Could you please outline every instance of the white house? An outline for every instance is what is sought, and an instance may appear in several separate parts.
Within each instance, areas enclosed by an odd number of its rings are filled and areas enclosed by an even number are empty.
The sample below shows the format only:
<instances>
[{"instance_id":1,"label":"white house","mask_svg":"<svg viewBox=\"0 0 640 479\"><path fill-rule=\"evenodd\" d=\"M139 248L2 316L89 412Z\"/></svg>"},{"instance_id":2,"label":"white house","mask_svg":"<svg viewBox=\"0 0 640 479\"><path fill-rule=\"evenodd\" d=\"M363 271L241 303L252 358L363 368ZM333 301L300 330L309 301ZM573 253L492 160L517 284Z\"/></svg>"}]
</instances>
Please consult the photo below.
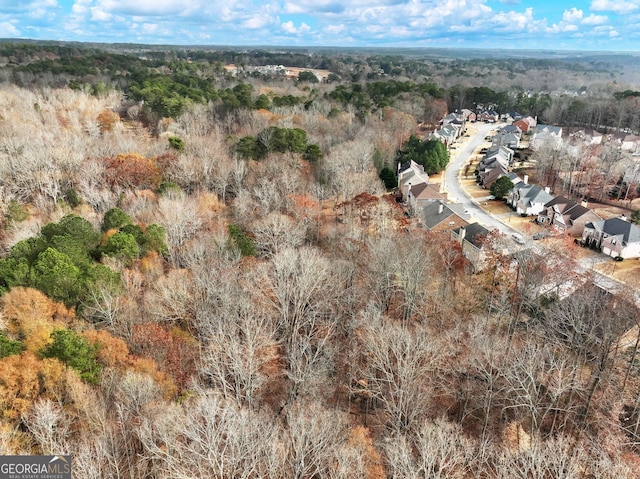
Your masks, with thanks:
<instances>
[{"instance_id":1,"label":"white house","mask_svg":"<svg viewBox=\"0 0 640 479\"><path fill-rule=\"evenodd\" d=\"M425 168L412 160L398 165L398 189L401 193L404 202L407 202L410 189L414 186L421 184L429 184L429 175L423 170Z\"/></svg>"},{"instance_id":2,"label":"white house","mask_svg":"<svg viewBox=\"0 0 640 479\"><path fill-rule=\"evenodd\" d=\"M553 199L548 186L543 189L536 185L530 185L524 181L515 185L513 189L508 193L507 203L514 208L518 214L530 216L539 214L545 208L545 204Z\"/></svg>"},{"instance_id":3,"label":"white house","mask_svg":"<svg viewBox=\"0 0 640 479\"><path fill-rule=\"evenodd\" d=\"M533 149L537 149L546 144L551 144L552 147L558 147L562 145L562 127L546 125L537 125L533 134L530 145Z\"/></svg>"}]
</instances>

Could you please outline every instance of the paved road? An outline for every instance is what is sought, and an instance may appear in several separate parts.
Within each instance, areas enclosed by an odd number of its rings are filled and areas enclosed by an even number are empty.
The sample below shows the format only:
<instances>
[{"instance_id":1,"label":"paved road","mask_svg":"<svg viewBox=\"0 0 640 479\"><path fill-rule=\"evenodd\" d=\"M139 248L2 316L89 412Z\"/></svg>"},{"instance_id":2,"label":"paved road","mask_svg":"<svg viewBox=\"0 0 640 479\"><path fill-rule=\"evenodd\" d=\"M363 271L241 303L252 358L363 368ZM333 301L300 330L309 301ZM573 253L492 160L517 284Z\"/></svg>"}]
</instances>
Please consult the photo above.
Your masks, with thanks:
<instances>
[{"instance_id":1,"label":"paved road","mask_svg":"<svg viewBox=\"0 0 640 479\"><path fill-rule=\"evenodd\" d=\"M460 180L460 171L474 151L483 141L490 131L505 124L478 124L478 131L474 137L458 150L456 155L449 164L443 177L443 187L448 193L449 201L462 204L477 222L489 229L496 229L502 233L509 236L517 231L480 207L476 201L462 187ZM594 269L597 264L606 261L611 261L604 255L578 260L579 265L593 274L593 283L614 294L621 291L629 291L629 286L608 275L604 275ZM540 244L533 245L531 241L527 241L527 247L532 248L540 254L544 254L544 245ZM633 294L638 305L640 306L640 293L636 290Z\"/></svg>"},{"instance_id":2,"label":"paved road","mask_svg":"<svg viewBox=\"0 0 640 479\"><path fill-rule=\"evenodd\" d=\"M444 188L448 193L448 200L455 203L461 203L476 221L489 229L498 229L500 232L509 236L517 231L513 229L494 216L488 213L480 207L475 199L474 199L462 188L459 177L461 170L476 148L480 145L491 130L505 125L501 123L497 124L477 124L478 133L459 150L452 150L453 153L457 151L457 155L452 159L447 167L443 178Z\"/></svg>"}]
</instances>

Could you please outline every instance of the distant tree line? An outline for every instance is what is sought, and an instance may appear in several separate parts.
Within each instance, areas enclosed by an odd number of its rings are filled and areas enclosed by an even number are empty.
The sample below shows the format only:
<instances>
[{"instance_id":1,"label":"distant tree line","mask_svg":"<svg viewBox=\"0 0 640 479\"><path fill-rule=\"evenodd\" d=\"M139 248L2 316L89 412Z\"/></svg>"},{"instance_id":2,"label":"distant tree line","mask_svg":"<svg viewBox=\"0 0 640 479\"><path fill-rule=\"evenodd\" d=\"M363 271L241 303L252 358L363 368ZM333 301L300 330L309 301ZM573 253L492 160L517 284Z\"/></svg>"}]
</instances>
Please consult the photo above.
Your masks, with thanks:
<instances>
[{"instance_id":1,"label":"distant tree line","mask_svg":"<svg viewBox=\"0 0 640 479\"><path fill-rule=\"evenodd\" d=\"M65 85L99 95L114 89L123 91L129 99L144 103L145 108L160 117L177 118L194 104L216 102L222 105L223 113L239 109L268 109L274 107L311 106L315 97L327 99L345 108L355 108L359 118L364 121L368 113L406 101L410 103L446 100L448 110L492 108L499 113L515 112L537 116L540 122L601 128L640 130L640 117L636 103L639 92L629 88L614 92L591 93L585 83L576 82L575 92L553 96L547 89L547 77L560 71L599 77L618 75L621 66L600 61L563 61L551 59L504 59L478 58L446 60L374 54L309 54L305 51L275 52L258 49L251 51L172 48L156 49L141 46L107 52L98 48L30 43L0 43L0 57L14 74L10 80L24 86L38 78L56 86ZM322 95L310 94L306 96L267 94L256 95L250 81L283 81L265 74L245 70L245 66L257 66L269 64L326 69L332 72L329 86L323 86ZM517 81L522 75L530 79L541 77L538 88L525 89ZM314 84L318 79L311 71L303 71L298 79L302 82ZM235 79L223 67L235 63L240 78Z\"/></svg>"}]
</instances>

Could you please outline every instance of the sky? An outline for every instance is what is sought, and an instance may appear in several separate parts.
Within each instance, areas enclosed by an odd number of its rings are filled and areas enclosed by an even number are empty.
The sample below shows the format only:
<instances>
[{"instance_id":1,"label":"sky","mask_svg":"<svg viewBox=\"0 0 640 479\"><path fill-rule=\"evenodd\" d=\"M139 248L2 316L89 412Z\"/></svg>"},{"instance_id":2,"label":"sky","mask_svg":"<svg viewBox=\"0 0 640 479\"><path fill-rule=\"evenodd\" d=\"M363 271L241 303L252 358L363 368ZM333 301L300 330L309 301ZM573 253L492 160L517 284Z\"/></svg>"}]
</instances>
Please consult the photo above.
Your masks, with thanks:
<instances>
[{"instance_id":1,"label":"sky","mask_svg":"<svg viewBox=\"0 0 640 479\"><path fill-rule=\"evenodd\" d=\"M66 41L187 45L397 47L479 48L615 51L640 51L640 0L290 0L0 0L0 38L17 38Z\"/></svg>"}]
</instances>

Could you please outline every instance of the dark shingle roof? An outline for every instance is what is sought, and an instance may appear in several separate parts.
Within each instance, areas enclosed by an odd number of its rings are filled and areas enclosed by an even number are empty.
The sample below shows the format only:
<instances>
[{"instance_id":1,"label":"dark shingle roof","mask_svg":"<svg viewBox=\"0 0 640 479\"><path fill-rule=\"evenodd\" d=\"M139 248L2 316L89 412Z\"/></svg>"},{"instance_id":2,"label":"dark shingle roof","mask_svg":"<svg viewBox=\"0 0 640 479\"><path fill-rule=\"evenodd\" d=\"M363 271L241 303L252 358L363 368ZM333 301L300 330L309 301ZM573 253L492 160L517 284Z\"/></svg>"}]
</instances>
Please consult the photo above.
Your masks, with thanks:
<instances>
[{"instance_id":1,"label":"dark shingle roof","mask_svg":"<svg viewBox=\"0 0 640 479\"><path fill-rule=\"evenodd\" d=\"M570 205L568 206L577 204L576 203L576 202L567 198L563 196L557 196L551 200L544 205L545 208L556 205ZM563 208L566 209L568 208Z\"/></svg>"},{"instance_id":2,"label":"dark shingle roof","mask_svg":"<svg viewBox=\"0 0 640 479\"><path fill-rule=\"evenodd\" d=\"M621 235L623 239L623 243L627 244L635 242L640 242L640 228L631 223L619 218L612 218L595 223L608 235L615 236Z\"/></svg>"},{"instance_id":3,"label":"dark shingle roof","mask_svg":"<svg viewBox=\"0 0 640 479\"><path fill-rule=\"evenodd\" d=\"M484 240L490 231L478 223L473 223L464 227L466 229L464 240L465 239L474 246L478 248L481 248ZM459 236L460 235L460 231L463 227L459 227L453 231Z\"/></svg>"},{"instance_id":4,"label":"dark shingle roof","mask_svg":"<svg viewBox=\"0 0 640 479\"><path fill-rule=\"evenodd\" d=\"M578 218L591 211L590 209L586 207L579 204L575 204L574 206L565 211L565 213L569 215L570 220L574 220Z\"/></svg>"}]
</instances>

